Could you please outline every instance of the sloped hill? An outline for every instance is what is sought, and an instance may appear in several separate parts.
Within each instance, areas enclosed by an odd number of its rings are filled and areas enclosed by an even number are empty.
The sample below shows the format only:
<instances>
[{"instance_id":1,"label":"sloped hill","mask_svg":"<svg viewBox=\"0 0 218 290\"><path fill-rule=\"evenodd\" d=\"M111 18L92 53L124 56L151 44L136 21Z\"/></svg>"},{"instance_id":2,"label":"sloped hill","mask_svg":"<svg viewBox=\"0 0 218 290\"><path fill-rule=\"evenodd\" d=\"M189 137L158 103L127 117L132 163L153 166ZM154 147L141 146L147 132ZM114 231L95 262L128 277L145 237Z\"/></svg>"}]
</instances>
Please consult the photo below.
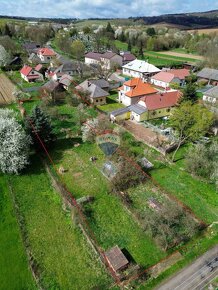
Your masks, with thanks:
<instances>
[{"instance_id":1,"label":"sloped hill","mask_svg":"<svg viewBox=\"0 0 218 290\"><path fill-rule=\"evenodd\" d=\"M196 13L191 13L173 14L169 14L157 16L147 17L131 17L134 21L139 20L143 20L146 25L153 25L161 23L165 23L173 25L177 25L188 28L209 28L218 27L218 10L214 10L212 11Z\"/></svg>"}]
</instances>

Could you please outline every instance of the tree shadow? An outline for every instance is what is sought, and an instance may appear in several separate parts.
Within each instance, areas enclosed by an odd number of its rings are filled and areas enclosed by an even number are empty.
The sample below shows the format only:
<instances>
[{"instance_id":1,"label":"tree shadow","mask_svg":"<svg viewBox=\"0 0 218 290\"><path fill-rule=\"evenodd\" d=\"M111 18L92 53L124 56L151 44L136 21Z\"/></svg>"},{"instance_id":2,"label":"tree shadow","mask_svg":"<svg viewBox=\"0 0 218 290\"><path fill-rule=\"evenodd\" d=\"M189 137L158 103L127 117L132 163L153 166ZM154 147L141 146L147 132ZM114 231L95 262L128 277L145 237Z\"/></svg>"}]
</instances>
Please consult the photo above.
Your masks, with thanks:
<instances>
[{"instance_id":1,"label":"tree shadow","mask_svg":"<svg viewBox=\"0 0 218 290\"><path fill-rule=\"evenodd\" d=\"M70 138L68 139L64 138L60 138L55 141L48 149L51 154L51 155L54 160L54 162L57 162L63 159L64 155L66 150L72 149L72 151L75 147L73 146L78 143L81 144L83 143L81 138L80 137L76 137L74 138Z\"/></svg>"}]
</instances>

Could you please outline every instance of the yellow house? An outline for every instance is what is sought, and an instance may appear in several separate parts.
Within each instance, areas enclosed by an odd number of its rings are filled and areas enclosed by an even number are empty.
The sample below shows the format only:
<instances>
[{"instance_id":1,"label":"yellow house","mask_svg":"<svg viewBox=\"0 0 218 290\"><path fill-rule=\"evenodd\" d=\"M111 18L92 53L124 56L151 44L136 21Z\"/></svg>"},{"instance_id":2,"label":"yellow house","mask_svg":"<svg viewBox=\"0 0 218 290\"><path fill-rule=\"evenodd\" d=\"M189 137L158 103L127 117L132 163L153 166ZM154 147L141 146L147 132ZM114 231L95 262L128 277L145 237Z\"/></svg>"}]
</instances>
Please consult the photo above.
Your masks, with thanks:
<instances>
[{"instance_id":1,"label":"yellow house","mask_svg":"<svg viewBox=\"0 0 218 290\"><path fill-rule=\"evenodd\" d=\"M110 115L111 120L118 121L128 119L134 120L138 122L143 121L169 116L174 108L177 104L182 94L181 92L175 90L168 92L155 94L146 96L140 99L137 104L132 105L125 108L114 111Z\"/></svg>"}]
</instances>

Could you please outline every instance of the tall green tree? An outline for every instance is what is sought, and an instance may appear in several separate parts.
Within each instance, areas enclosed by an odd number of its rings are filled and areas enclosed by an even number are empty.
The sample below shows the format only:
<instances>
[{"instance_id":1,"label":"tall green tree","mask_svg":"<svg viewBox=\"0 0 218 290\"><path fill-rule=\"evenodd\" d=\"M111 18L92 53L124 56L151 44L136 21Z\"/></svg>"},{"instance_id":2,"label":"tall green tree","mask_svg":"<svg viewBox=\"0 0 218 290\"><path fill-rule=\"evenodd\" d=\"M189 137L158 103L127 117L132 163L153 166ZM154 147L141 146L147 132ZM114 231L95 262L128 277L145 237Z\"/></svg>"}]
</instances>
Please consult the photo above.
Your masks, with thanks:
<instances>
[{"instance_id":1,"label":"tall green tree","mask_svg":"<svg viewBox=\"0 0 218 290\"><path fill-rule=\"evenodd\" d=\"M128 51L130 51L131 53L132 47L131 42L132 41L128 40L128 49L127 47Z\"/></svg>"},{"instance_id":2,"label":"tall green tree","mask_svg":"<svg viewBox=\"0 0 218 290\"><path fill-rule=\"evenodd\" d=\"M195 84L194 84L190 82L189 81L183 91L183 94L182 101L191 101L192 103L196 102L197 98L196 88Z\"/></svg>"},{"instance_id":3,"label":"tall green tree","mask_svg":"<svg viewBox=\"0 0 218 290\"><path fill-rule=\"evenodd\" d=\"M32 111L26 122L26 126L28 130L29 131L33 142L36 148L40 148L41 146L39 139L44 143L48 145L49 145L55 140L55 136L53 132L53 128L51 124L50 118L45 114L39 106L36 106Z\"/></svg>"},{"instance_id":4,"label":"tall green tree","mask_svg":"<svg viewBox=\"0 0 218 290\"><path fill-rule=\"evenodd\" d=\"M194 141L205 135L208 131L213 122L213 114L206 108L198 104L193 104L189 101L185 102L182 102L179 107L176 108L173 112L170 120L172 128L176 131L178 138L178 144L172 158L173 161L178 150L183 143L190 141Z\"/></svg>"},{"instance_id":5,"label":"tall green tree","mask_svg":"<svg viewBox=\"0 0 218 290\"><path fill-rule=\"evenodd\" d=\"M76 40L72 42L71 48L72 54L78 61L82 59L83 56L84 58L85 51L85 47L83 43L79 40Z\"/></svg>"},{"instance_id":6,"label":"tall green tree","mask_svg":"<svg viewBox=\"0 0 218 290\"><path fill-rule=\"evenodd\" d=\"M114 31L110 23L111 22L108 22L106 28L106 32L109 32L114 34Z\"/></svg>"},{"instance_id":7,"label":"tall green tree","mask_svg":"<svg viewBox=\"0 0 218 290\"><path fill-rule=\"evenodd\" d=\"M149 36L154 37L152 36L156 35L155 29L152 27L148 27L150 28L147 28L146 32Z\"/></svg>"},{"instance_id":8,"label":"tall green tree","mask_svg":"<svg viewBox=\"0 0 218 290\"><path fill-rule=\"evenodd\" d=\"M151 37L150 37L147 42L147 50L149 51L153 51L154 49L154 39Z\"/></svg>"}]
</instances>

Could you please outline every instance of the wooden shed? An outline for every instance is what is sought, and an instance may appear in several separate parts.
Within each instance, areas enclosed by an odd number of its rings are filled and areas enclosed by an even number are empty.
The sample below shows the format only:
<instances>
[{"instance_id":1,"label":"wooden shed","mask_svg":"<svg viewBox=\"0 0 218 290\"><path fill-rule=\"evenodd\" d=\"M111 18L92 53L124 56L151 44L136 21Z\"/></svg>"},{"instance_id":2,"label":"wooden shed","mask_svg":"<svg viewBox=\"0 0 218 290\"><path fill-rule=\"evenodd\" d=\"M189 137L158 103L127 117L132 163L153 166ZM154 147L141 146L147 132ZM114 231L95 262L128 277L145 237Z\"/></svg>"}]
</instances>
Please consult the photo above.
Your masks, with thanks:
<instances>
[{"instance_id":1,"label":"wooden shed","mask_svg":"<svg viewBox=\"0 0 218 290\"><path fill-rule=\"evenodd\" d=\"M116 272L122 270L123 270L128 266L129 262L119 247L117 245L105 252L105 255L108 262L112 269Z\"/></svg>"}]
</instances>

